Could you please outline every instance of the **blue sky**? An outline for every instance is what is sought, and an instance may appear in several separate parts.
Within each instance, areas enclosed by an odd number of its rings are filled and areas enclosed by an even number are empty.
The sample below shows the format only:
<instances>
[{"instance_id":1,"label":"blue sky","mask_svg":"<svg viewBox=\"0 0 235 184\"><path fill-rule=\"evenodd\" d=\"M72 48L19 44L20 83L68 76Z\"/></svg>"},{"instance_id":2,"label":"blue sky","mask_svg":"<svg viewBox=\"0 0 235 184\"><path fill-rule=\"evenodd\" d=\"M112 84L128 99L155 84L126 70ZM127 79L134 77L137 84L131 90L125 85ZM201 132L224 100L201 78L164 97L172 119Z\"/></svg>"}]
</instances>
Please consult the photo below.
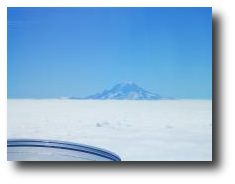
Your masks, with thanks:
<instances>
[{"instance_id":1,"label":"blue sky","mask_svg":"<svg viewBox=\"0 0 235 184\"><path fill-rule=\"evenodd\" d=\"M54 98L62 96L78 96L82 97L102 91L120 82L131 81L152 92L156 92L163 96L179 98L207 98L211 99L212 95L212 8L206 8L8 8L7 23L7 46L8 98Z\"/></svg>"}]
</instances>

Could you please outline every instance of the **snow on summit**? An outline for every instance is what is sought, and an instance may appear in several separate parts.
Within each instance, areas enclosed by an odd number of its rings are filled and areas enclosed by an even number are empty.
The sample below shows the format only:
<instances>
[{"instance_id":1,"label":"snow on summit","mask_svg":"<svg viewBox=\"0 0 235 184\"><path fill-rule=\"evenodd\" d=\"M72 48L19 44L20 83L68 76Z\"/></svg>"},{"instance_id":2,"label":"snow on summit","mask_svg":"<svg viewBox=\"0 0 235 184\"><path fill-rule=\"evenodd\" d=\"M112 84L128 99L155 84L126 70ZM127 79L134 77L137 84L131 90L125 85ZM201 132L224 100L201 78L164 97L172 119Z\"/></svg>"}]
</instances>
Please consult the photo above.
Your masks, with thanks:
<instances>
[{"instance_id":1,"label":"snow on summit","mask_svg":"<svg viewBox=\"0 0 235 184\"><path fill-rule=\"evenodd\" d=\"M94 94L96 95L91 95L85 98L86 99L101 99L105 100L107 99L126 100L154 100L161 99L161 96L157 95L159 94L152 93L136 85L135 83L131 82L127 82L123 83L120 83L112 87L111 89L103 91L102 93Z\"/></svg>"}]
</instances>

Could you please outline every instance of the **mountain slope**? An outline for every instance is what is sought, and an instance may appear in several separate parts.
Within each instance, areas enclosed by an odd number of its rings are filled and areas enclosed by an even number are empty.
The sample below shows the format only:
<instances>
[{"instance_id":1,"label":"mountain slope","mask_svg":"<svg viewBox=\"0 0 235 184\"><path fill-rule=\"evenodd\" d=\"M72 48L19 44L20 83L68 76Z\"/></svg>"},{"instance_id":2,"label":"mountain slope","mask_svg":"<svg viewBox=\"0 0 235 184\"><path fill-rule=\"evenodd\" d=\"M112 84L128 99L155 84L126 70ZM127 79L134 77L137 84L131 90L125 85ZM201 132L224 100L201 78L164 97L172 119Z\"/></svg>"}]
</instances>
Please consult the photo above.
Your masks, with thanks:
<instances>
[{"instance_id":1,"label":"mountain slope","mask_svg":"<svg viewBox=\"0 0 235 184\"><path fill-rule=\"evenodd\" d=\"M121 83L116 85L109 90L105 90L104 92L93 95L91 95L85 98L86 99L99 99L104 100L108 99L125 100L157 100L162 98L157 94L152 93L138 86L134 83L130 82L126 83Z\"/></svg>"}]
</instances>

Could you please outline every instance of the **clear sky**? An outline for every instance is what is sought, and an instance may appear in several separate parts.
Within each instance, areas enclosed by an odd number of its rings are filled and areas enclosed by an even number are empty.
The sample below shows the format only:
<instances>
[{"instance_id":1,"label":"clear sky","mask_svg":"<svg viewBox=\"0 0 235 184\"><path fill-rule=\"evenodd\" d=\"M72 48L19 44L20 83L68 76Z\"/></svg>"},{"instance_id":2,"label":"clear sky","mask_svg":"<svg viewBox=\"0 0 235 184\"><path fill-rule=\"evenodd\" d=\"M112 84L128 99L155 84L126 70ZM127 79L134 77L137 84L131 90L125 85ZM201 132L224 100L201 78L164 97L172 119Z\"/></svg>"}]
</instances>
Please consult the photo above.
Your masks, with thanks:
<instances>
[{"instance_id":1,"label":"clear sky","mask_svg":"<svg viewBox=\"0 0 235 184\"><path fill-rule=\"evenodd\" d=\"M206 8L8 8L7 23L7 30L8 98L54 98L64 96L78 96L82 97L102 91L120 82L131 81L152 92L156 92L162 96L180 98L212 98L212 8Z\"/></svg>"}]
</instances>

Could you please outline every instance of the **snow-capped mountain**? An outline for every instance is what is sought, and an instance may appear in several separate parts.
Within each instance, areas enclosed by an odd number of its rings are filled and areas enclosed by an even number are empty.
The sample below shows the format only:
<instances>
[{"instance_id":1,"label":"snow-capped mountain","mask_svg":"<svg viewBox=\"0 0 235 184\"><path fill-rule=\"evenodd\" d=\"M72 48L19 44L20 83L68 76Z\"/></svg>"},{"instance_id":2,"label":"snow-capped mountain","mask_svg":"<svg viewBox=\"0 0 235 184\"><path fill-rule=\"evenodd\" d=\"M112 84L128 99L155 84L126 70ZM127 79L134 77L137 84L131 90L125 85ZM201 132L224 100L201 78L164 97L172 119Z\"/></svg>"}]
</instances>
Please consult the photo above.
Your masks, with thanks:
<instances>
[{"instance_id":1,"label":"snow-capped mountain","mask_svg":"<svg viewBox=\"0 0 235 184\"><path fill-rule=\"evenodd\" d=\"M85 98L86 99L99 99L104 100L108 99L127 100L154 100L163 99L158 94L152 93L136 85L136 84L132 82L129 82L125 83L121 83L116 85L110 89L109 90L105 90L104 92L93 95L91 95Z\"/></svg>"}]
</instances>

